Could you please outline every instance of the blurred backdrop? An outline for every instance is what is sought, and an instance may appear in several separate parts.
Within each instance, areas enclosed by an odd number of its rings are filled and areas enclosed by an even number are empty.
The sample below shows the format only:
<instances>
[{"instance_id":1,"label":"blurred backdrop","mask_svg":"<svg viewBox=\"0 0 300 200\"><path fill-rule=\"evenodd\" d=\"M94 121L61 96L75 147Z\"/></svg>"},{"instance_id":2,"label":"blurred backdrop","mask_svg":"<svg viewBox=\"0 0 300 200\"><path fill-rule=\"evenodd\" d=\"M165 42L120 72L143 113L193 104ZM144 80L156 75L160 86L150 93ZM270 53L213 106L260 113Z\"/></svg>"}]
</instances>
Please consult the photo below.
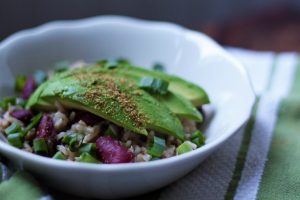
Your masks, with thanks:
<instances>
[{"instance_id":1,"label":"blurred backdrop","mask_svg":"<svg viewBox=\"0 0 300 200\"><path fill-rule=\"evenodd\" d=\"M146 19L168 21L177 23L192 29L199 30L207 33L213 37L220 43L224 45L238 46L252 49L263 50L290 51L295 50L300 51L300 0L189 0L22 0L0 0L0 40L19 30L36 26L49 21L64 19L74 19L100 15L124 15Z\"/></svg>"}]
</instances>

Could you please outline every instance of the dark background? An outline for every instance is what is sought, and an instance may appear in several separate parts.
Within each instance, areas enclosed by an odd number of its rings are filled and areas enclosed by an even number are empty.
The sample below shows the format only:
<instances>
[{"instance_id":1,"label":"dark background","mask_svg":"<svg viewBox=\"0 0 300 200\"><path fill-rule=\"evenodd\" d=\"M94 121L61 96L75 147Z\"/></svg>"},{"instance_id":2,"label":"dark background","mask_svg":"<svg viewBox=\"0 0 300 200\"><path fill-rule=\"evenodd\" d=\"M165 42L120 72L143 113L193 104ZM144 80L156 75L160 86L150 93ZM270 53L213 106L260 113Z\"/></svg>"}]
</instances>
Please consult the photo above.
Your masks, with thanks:
<instances>
[{"instance_id":1,"label":"dark background","mask_svg":"<svg viewBox=\"0 0 300 200\"><path fill-rule=\"evenodd\" d=\"M300 0L0 0L0 40L18 30L39 25L49 21L61 19L73 19L99 15L114 14L121 15L125 15L147 19L170 21L178 23L188 27L197 29L200 25L213 22L224 22L233 19L252 16L257 13L266 12L274 7L287 6L300 8Z\"/></svg>"},{"instance_id":2,"label":"dark background","mask_svg":"<svg viewBox=\"0 0 300 200\"><path fill-rule=\"evenodd\" d=\"M212 36L221 44L261 50L274 50L279 51L300 50L300 0L0 0L0 41L16 31L40 25L49 21L65 19L75 19L101 15L123 15L147 19L168 21L177 23L187 27L205 32Z\"/></svg>"}]
</instances>

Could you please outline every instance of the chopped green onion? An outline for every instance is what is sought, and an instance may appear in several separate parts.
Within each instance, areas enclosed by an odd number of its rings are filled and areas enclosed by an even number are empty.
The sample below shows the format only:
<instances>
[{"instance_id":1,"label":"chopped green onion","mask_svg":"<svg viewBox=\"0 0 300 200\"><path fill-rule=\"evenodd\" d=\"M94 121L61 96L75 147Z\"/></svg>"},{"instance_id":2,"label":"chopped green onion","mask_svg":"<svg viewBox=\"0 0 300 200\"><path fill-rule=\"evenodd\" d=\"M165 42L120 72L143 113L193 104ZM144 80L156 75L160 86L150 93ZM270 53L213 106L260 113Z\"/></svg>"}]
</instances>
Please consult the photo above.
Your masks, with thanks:
<instances>
[{"instance_id":1,"label":"chopped green onion","mask_svg":"<svg viewBox=\"0 0 300 200\"><path fill-rule=\"evenodd\" d=\"M97 65L98 64L104 67L105 68L109 69L113 69L117 67L118 67L119 62L117 61L112 60L108 60L104 59L104 60L97 61Z\"/></svg>"},{"instance_id":2,"label":"chopped green onion","mask_svg":"<svg viewBox=\"0 0 300 200\"><path fill-rule=\"evenodd\" d=\"M126 59L122 58L120 58L116 61L120 64L130 64L130 61Z\"/></svg>"},{"instance_id":3,"label":"chopped green onion","mask_svg":"<svg viewBox=\"0 0 300 200\"><path fill-rule=\"evenodd\" d=\"M33 149L35 153L43 155L47 155L48 153L48 146L46 140L43 138L37 138L33 140Z\"/></svg>"},{"instance_id":4,"label":"chopped green onion","mask_svg":"<svg viewBox=\"0 0 300 200\"><path fill-rule=\"evenodd\" d=\"M107 59L104 59L96 61L96 64L101 65L101 66L106 64L108 61Z\"/></svg>"},{"instance_id":5,"label":"chopped green onion","mask_svg":"<svg viewBox=\"0 0 300 200\"><path fill-rule=\"evenodd\" d=\"M153 65L153 70L158 71L164 72L165 70L164 66L162 64L158 63L157 63Z\"/></svg>"},{"instance_id":6,"label":"chopped green onion","mask_svg":"<svg viewBox=\"0 0 300 200\"><path fill-rule=\"evenodd\" d=\"M118 67L118 62L113 61L109 61L109 62L105 64L105 68L109 69L113 69Z\"/></svg>"},{"instance_id":7,"label":"chopped green onion","mask_svg":"<svg viewBox=\"0 0 300 200\"><path fill-rule=\"evenodd\" d=\"M150 92L152 92L162 94L166 94L168 90L169 83L168 82L157 78L149 77L144 77L140 80L139 87Z\"/></svg>"},{"instance_id":8,"label":"chopped green onion","mask_svg":"<svg viewBox=\"0 0 300 200\"><path fill-rule=\"evenodd\" d=\"M15 80L15 91L18 92L22 92L23 89L25 85L27 79L26 76L22 75L18 75Z\"/></svg>"},{"instance_id":9,"label":"chopped green onion","mask_svg":"<svg viewBox=\"0 0 300 200\"><path fill-rule=\"evenodd\" d=\"M17 147L18 148L22 148L23 146L22 137L20 133L14 133L7 136L7 138L8 142L13 146Z\"/></svg>"},{"instance_id":10,"label":"chopped green onion","mask_svg":"<svg viewBox=\"0 0 300 200\"><path fill-rule=\"evenodd\" d=\"M6 97L8 98L4 98L0 103L0 108L2 108L6 110L7 110L10 105L15 105L16 103L16 97Z\"/></svg>"},{"instance_id":11,"label":"chopped green onion","mask_svg":"<svg viewBox=\"0 0 300 200\"><path fill-rule=\"evenodd\" d=\"M101 162L94 157L88 153L86 152L85 152L81 154L78 161L80 162L91 163L99 163Z\"/></svg>"},{"instance_id":12,"label":"chopped green onion","mask_svg":"<svg viewBox=\"0 0 300 200\"><path fill-rule=\"evenodd\" d=\"M124 64L129 63L125 60L120 59L118 60L101 60L97 61L97 64L102 66L103 67L107 69L115 69L115 68L119 67L120 63L121 65Z\"/></svg>"},{"instance_id":13,"label":"chopped green onion","mask_svg":"<svg viewBox=\"0 0 300 200\"><path fill-rule=\"evenodd\" d=\"M35 83L38 85L42 84L45 80L46 80L47 76L45 72L41 70L37 70L37 72L36 70L33 76L34 76Z\"/></svg>"},{"instance_id":14,"label":"chopped green onion","mask_svg":"<svg viewBox=\"0 0 300 200\"><path fill-rule=\"evenodd\" d=\"M54 65L54 69L56 73L59 73L65 71L69 68L70 64L70 62L66 61L62 61L60 62L59 62Z\"/></svg>"},{"instance_id":15,"label":"chopped green onion","mask_svg":"<svg viewBox=\"0 0 300 200\"><path fill-rule=\"evenodd\" d=\"M20 124L21 123L14 121L16 122L13 122L10 126L5 129L5 132L7 135L19 132L22 132L22 128Z\"/></svg>"},{"instance_id":16,"label":"chopped green onion","mask_svg":"<svg viewBox=\"0 0 300 200\"><path fill-rule=\"evenodd\" d=\"M29 123L25 129L25 133L26 133L32 129L33 128L37 126L41 119L42 115L42 113L40 113L38 114L32 118L30 123Z\"/></svg>"},{"instance_id":17,"label":"chopped green onion","mask_svg":"<svg viewBox=\"0 0 300 200\"><path fill-rule=\"evenodd\" d=\"M61 152L59 151L51 158L61 160L66 160L66 158L64 154Z\"/></svg>"},{"instance_id":18,"label":"chopped green onion","mask_svg":"<svg viewBox=\"0 0 300 200\"><path fill-rule=\"evenodd\" d=\"M92 154L94 154L96 149L96 144L94 143L86 143L88 144L83 144L79 149L79 153L81 154L85 152Z\"/></svg>"},{"instance_id":19,"label":"chopped green onion","mask_svg":"<svg viewBox=\"0 0 300 200\"><path fill-rule=\"evenodd\" d=\"M154 136L153 140L153 144L151 146L147 151L148 153L149 154L154 157L161 157L166 147L166 143L165 140L156 136Z\"/></svg>"},{"instance_id":20,"label":"chopped green onion","mask_svg":"<svg viewBox=\"0 0 300 200\"><path fill-rule=\"evenodd\" d=\"M70 151L71 151L75 152L80 146L81 145L82 137L78 136L73 138L72 138L69 143L69 147Z\"/></svg>"},{"instance_id":21,"label":"chopped green onion","mask_svg":"<svg viewBox=\"0 0 300 200\"><path fill-rule=\"evenodd\" d=\"M197 146L191 142L190 141L186 141L184 142L179 146L176 148L176 154L178 155L186 153L193 150L197 148Z\"/></svg>"},{"instance_id":22,"label":"chopped green onion","mask_svg":"<svg viewBox=\"0 0 300 200\"><path fill-rule=\"evenodd\" d=\"M194 132L191 137L191 141L195 144L197 145L197 147L203 146L205 143L205 137L203 133L200 131L198 130Z\"/></svg>"},{"instance_id":23,"label":"chopped green onion","mask_svg":"<svg viewBox=\"0 0 300 200\"><path fill-rule=\"evenodd\" d=\"M105 130L104 135L108 135L113 137L116 138L118 137L118 133L116 129L116 127L115 129L112 125L108 125L110 126Z\"/></svg>"},{"instance_id":24,"label":"chopped green onion","mask_svg":"<svg viewBox=\"0 0 300 200\"><path fill-rule=\"evenodd\" d=\"M73 152L78 150L78 149L80 146L82 142L83 136L80 134L76 133L72 133L72 134L64 136L62 140L63 143L68 144L69 150Z\"/></svg>"}]
</instances>

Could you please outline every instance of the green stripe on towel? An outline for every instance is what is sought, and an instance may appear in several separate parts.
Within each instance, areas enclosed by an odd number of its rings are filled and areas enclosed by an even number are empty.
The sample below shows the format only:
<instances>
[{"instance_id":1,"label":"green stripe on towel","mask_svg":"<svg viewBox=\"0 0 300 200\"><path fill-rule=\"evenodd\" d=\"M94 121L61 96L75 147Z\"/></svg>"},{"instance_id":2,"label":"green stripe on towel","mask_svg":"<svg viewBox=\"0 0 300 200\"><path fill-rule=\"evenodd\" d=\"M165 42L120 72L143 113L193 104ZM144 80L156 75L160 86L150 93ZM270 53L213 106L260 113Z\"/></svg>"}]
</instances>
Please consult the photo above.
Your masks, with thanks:
<instances>
[{"instance_id":1,"label":"green stripe on towel","mask_svg":"<svg viewBox=\"0 0 300 200\"><path fill-rule=\"evenodd\" d=\"M229 200L233 199L235 195L244 167L248 151L250 146L253 129L255 124L257 111L260 100L260 97L257 97L256 100L255 104L253 108L251 116L245 128L245 129L241 146L238 153L237 160L235 165L235 169L234 169L232 178L230 182L225 196L224 199ZM277 56L275 56L272 64L271 69L270 75L265 92L269 90L270 90L272 81L273 79L275 69L277 66Z\"/></svg>"},{"instance_id":2,"label":"green stripe on towel","mask_svg":"<svg viewBox=\"0 0 300 200\"><path fill-rule=\"evenodd\" d=\"M262 178L258 195L258 199L265 199L296 200L300 199L300 127L300 63L298 63L295 80L289 96L282 101L278 115L278 120L273 134L273 138L265 168Z\"/></svg>"}]
</instances>

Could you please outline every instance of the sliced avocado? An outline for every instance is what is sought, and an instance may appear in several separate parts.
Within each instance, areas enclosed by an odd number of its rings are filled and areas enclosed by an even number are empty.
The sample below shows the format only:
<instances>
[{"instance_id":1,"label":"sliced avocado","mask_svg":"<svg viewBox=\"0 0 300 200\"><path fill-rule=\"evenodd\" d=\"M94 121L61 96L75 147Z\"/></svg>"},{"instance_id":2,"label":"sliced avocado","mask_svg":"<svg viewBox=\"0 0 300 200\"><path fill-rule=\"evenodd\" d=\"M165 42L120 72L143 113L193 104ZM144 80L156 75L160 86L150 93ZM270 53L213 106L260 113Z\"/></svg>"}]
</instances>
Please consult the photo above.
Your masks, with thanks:
<instances>
[{"instance_id":1,"label":"sliced avocado","mask_svg":"<svg viewBox=\"0 0 300 200\"><path fill-rule=\"evenodd\" d=\"M203 117L201 113L193 106L191 102L183 98L178 95L171 93L173 92L168 92L167 94L163 95L154 95L155 98L160 102L164 104L174 113L180 118L185 119L190 119L198 122L202 122L203 121Z\"/></svg>"},{"instance_id":2,"label":"sliced avocado","mask_svg":"<svg viewBox=\"0 0 300 200\"><path fill-rule=\"evenodd\" d=\"M58 101L65 106L72 108L80 109L88 111L103 118L113 122L118 125L141 134L147 135L147 129L153 130L174 136L182 140L184 135L183 128L178 118L163 104L159 102L148 93L138 88L136 84L132 83L127 80L112 75L110 69L102 69L100 73L96 73L89 68L65 71L55 76L40 86L28 101L27 108L41 108L44 106L48 109L55 109L54 102Z\"/></svg>"},{"instance_id":3,"label":"sliced avocado","mask_svg":"<svg viewBox=\"0 0 300 200\"><path fill-rule=\"evenodd\" d=\"M166 74L159 71L153 71L145 69L140 67L136 67L128 64L121 64L116 68L112 70L115 71L121 72L125 75L131 75L129 74L140 76L150 76L164 80L169 82L169 90L174 93L186 98L187 99L192 102L193 105L197 107L210 102L207 94L204 90L204 89L193 83L184 80L176 76Z\"/></svg>"},{"instance_id":4,"label":"sliced avocado","mask_svg":"<svg viewBox=\"0 0 300 200\"><path fill-rule=\"evenodd\" d=\"M169 91L168 93L164 95L156 94L151 94L155 99L164 104L175 114L180 118L184 118L194 120L200 122L202 122L203 119L201 114L194 106L191 102L180 96ZM124 70L110 70L105 72L105 73L109 73L113 76L123 78L130 80L136 84L139 84L140 80L144 77L139 74L129 73L124 73ZM89 71L95 73L103 73L104 69L100 67L96 66L90 66L90 67L82 69L84 71Z\"/></svg>"},{"instance_id":5,"label":"sliced avocado","mask_svg":"<svg viewBox=\"0 0 300 200\"><path fill-rule=\"evenodd\" d=\"M169 91L168 93L163 95L159 94L151 94L154 98L165 105L175 114L180 118L190 119L195 121L202 122L203 118L201 114L195 107L192 103L183 97L179 96L179 95ZM126 77L126 78L136 82L138 84L142 77L138 77L137 75L133 74L127 74L124 76L122 72L114 72L114 76Z\"/></svg>"}]
</instances>

